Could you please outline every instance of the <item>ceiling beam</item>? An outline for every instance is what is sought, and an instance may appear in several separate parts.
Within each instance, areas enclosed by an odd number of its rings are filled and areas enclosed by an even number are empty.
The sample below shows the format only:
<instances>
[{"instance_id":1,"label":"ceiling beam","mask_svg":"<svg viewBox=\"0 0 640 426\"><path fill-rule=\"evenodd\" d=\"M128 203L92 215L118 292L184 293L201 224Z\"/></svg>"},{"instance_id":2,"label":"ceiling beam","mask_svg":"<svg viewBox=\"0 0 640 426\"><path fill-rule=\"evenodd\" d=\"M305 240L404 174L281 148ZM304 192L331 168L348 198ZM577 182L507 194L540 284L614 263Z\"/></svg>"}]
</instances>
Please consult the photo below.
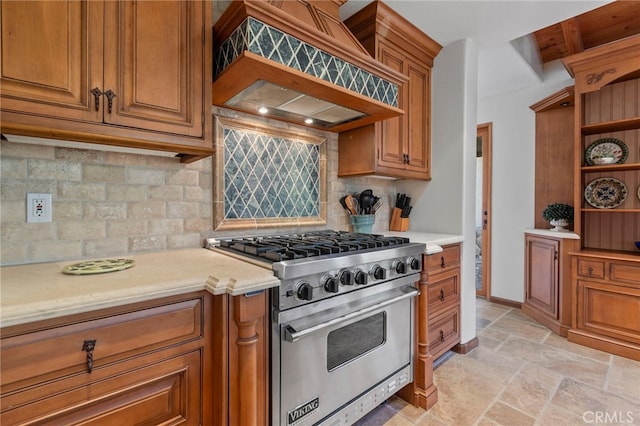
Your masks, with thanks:
<instances>
[{"instance_id":1,"label":"ceiling beam","mask_svg":"<svg viewBox=\"0 0 640 426\"><path fill-rule=\"evenodd\" d=\"M568 55L570 55L584 51L582 36L579 24L576 18L570 18L570 19L563 21L560 23Z\"/></svg>"}]
</instances>

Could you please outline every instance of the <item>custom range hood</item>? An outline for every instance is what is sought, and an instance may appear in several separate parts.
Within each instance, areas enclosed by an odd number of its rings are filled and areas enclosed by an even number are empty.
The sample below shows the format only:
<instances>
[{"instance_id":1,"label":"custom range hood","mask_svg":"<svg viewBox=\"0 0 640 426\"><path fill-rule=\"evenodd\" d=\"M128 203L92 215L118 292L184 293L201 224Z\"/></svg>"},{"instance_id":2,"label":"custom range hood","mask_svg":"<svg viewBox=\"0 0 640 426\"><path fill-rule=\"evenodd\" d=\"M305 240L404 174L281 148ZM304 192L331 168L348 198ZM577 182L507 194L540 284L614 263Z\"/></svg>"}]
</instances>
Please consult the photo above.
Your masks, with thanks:
<instances>
[{"instance_id":1,"label":"custom range hood","mask_svg":"<svg viewBox=\"0 0 640 426\"><path fill-rule=\"evenodd\" d=\"M407 77L373 59L339 19L339 7L347 0L310 1L298 0L234 0L214 25L214 80L212 88L212 97L214 105L265 116L320 129L339 132L400 115L404 112L398 108L399 87L407 81Z\"/></svg>"}]
</instances>

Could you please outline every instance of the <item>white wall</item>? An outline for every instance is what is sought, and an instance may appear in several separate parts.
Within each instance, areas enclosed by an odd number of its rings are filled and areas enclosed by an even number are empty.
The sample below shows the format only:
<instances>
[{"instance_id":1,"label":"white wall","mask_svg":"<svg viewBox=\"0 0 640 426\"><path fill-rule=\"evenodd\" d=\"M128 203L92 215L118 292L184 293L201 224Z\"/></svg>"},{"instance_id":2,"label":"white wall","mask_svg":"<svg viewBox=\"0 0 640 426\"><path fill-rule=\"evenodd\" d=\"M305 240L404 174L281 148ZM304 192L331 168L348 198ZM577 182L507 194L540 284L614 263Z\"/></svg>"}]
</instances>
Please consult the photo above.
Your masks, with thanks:
<instances>
[{"instance_id":1,"label":"white wall","mask_svg":"<svg viewBox=\"0 0 640 426\"><path fill-rule=\"evenodd\" d=\"M573 81L558 61L545 67L544 82L517 91L484 98L478 100L477 123L492 122L493 159L492 164L492 211L491 296L522 303L524 295L524 229L533 227L534 221L535 135L535 115L529 106L565 87L573 85Z\"/></svg>"},{"instance_id":2,"label":"white wall","mask_svg":"<svg viewBox=\"0 0 640 426\"><path fill-rule=\"evenodd\" d=\"M397 182L397 190L411 195L414 207L411 216L410 231L427 231L462 235L464 239L462 246L461 297L461 342L465 343L476 337L475 318L475 228L474 219L475 215L476 141L477 46L471 40L462 40L444 47L435 60L432 77L432 178L431 182L401 181Z\"/></svg>"}]
</instances>

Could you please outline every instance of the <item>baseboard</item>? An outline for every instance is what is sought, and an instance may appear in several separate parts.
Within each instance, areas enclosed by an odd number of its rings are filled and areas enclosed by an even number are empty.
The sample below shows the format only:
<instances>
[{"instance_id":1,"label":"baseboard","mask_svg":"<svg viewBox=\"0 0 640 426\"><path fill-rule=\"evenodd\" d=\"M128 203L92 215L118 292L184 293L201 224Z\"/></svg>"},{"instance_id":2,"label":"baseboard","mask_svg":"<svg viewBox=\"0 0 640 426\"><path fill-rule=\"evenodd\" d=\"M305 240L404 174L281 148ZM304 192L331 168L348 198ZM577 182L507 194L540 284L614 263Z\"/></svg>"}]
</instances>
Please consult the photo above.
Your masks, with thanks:
<instances>
[{"instance_id":1,"label":"baseboard","mask_svg":"<svg viewBox=\"0 0 640 426\"><path fill-rule=\"evenodd\" d=\"M435 370L445 362L449 359L455 355L455 353L453 349L446 352L438 358L433 362L433 370Z\"/></svg>"},{"instance_id":2,"label":"baseboard","mask_svg":"<svg viewBox=\"0 0 640 426\"><path fill-rule=\"evenodd\" d=\"M567 340L570 342L593 348L598 350L638 361L640 361L640 346L627 342L591 333L577 329L571 329L568 331Z\"/></svg>"},{"instance_id":3,"label":"baseboard","mask_svg":"<svg viewBox=\"0 0 640 426\"><path fill-rule=\"evenodd\" d=\"M522 303L506 299L491 296L488 300L489 302L502 305L508 306L514 308L521 309L521 307Z\"/></svg>"},{"instance_id":4,"label":"baseboard","mask_svg":"<svg viewBox=\"0 0 640 426\"><path fill-rule=\"evenodd\" d=\"M456 345L452 348L453 351L459 354L466 354L470 352L474 349L479 346L479 340L477 336L467 342L463 343L460 343Z\"/></svg>"}]
</instances>

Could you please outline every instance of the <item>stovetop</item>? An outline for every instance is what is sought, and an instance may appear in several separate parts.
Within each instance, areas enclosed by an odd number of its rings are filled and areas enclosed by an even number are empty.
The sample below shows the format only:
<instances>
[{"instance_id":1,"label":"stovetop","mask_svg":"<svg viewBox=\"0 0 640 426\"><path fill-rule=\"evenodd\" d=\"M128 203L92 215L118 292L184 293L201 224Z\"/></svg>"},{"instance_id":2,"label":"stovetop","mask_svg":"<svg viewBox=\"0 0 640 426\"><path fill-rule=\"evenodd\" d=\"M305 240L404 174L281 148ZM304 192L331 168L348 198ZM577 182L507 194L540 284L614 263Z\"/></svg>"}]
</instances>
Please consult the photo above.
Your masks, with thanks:
<instances>
[{"instance_id":1,"label":"stovetop","mask_svg":"<svg viewBox=\"0 0 640 426\"><path fill-rule=\"evenodd\" d=\"M411 243L409 238L326 230L305 233L227 238L217 240L217 250L254 261L272 269L275 276L282 280L279 288L273 288L273 303L276 308L282 310L300 306L352 292L366 289L390 281L400 279L411 282L418 281L422 265L422 254L425 250L425 243Z\"/></svg>"},{"instance_id":2,"label":"stovetop","mask_svg":"<svg viewBox=\"0 0 640 426\"><path fill-rule=\"evenodd\" d=\"M389 248L409 244L409 239L402 237L386 237L382 235L372 234L353 233L341 231L324 230L306 233L244 237L224 239L220 239L220 247L230 251L275 262L335 254L349 252L350 254L368 251L379 248Z\"/></svg>"}]
</instances>

